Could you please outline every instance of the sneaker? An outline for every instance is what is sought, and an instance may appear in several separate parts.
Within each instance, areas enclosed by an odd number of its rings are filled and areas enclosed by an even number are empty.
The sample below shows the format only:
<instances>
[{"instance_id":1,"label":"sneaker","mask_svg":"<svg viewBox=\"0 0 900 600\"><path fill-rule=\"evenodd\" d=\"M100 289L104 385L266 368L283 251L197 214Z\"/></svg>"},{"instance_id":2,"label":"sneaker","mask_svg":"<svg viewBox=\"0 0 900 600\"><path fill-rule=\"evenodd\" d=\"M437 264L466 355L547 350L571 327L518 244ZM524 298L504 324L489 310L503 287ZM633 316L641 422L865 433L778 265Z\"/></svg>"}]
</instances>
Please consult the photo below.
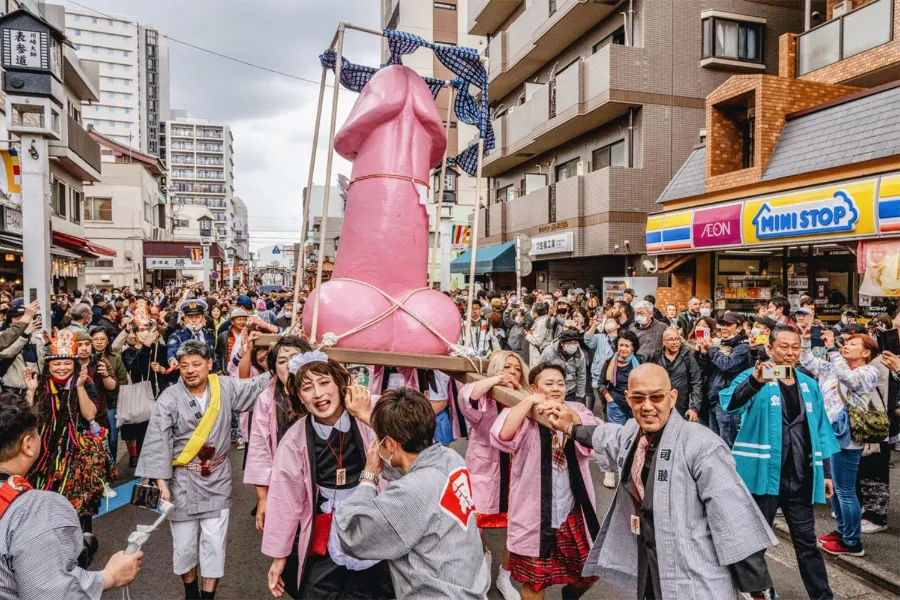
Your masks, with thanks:
<instances>
[{"instance_id":1,"label":"sneaker","mask_svg":"<svg viewBox=\"0 0 900 600\"><path fill-rule=\"evenodd\" d=\"M861 522L861 532L865 534L874 534L882 532L887 529L887 525L879 525L871 522L867 520L863 519Z\"/></svg>"},{"instance_id":2,"label":"sneaker","mask_svg":"<svg viewBox=\"0 0 900 600\"><path fill-rule=\"evenodd\" d=\"M829 543L840 542L841 538L840 534L835 530L828 534L820 536L818 536L818 541L820 546L825 543Z\"/></svg>"},{"instance_id":3,"label":"sneaker","mask_svg":"<svg viewBox=\"0 0 900 600\"><path fill-rule=\"evenodd\" d=\"M776 511L776 515L775 513L776 518L784 518L783 510L780 508L779 507Z\"/></svg>"},{"instance_id":4,"label":"sneaker","mask_svg":"<svg viewBox=\"0 0 900 600\"><path fill-rule=\"evenodd\" d=\"M236 444L236 448L239 450L243 450L245 447L245 442L243 438L239 437L237 440Z\"/></svg>"},{"instance_id":5,"label":"sneaker","mask_svg":"<svg viewBox=\"0 0 900 600\"><path fill-rule=\"evenodd\" d=\"M844 555L857 557L861 557L865 556L865 552L861 543L855 547L851 547L845 546L840 540L835 542L826 542L822 544L822 549L832 555Z\"/></svg>"},{"instance_id":6,"label":"sneaker","mask_svg":"<svg viewBox=\"0 0 900 600\"><path fill-rule=\"evenodd\" d=\"M138 457L136 456L130 456L129 459L129 467L132 468L136 468L136 467L138 463Z\"/></svg>"},{"instance_id":7,"label":"sneaker","mask_svg":"<svg viewBox=\"0 0 900 600\"><path fill-rule=\"evenodd\" d=\"M614 472L604 472L603 483L604 487L611 489L614 489L616 486L616 477Z\"/></svg>"},{"instance_id":8,"label":"sneaker","mask_svg":"<svg viewBox=\"0 0 900 600\"><path fill-rule=\"evenodd\" d=\"M836 519L836 515L834 511L831 511L830 515L832 519Z\"/></svg>"},{"instance_id":9,"label":"sneaker","mask_svg":"<svg viewBox=\"0 0 900 600\"><path fill-rule=\"evenodd\" d=\"M118 494L105 482L104 487L103 497L107 499L111 499L116 498Z\"/></svg>"},{"instance_id":10,"label":"sneaker","mask_svg":"<svg viewBox=\"0 0 900 600\"><path fill-rule=\"evenodd\" d=\"M513 585L511 581L510 572L505 570L501 566L499 570L496 585L497 590L500 592L504 600L521 600L521 596L518 590Z\"/></svg>"}]
</instances>

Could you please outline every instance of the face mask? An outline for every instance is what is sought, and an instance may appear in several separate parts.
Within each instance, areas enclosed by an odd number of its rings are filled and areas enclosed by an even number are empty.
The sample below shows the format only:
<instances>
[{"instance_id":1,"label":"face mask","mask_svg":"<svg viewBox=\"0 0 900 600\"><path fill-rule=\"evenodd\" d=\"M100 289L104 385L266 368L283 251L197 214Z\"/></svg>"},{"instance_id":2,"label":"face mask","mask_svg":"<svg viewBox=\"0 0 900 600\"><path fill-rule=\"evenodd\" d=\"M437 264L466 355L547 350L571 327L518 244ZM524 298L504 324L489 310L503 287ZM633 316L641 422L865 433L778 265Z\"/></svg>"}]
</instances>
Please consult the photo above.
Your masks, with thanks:
<instances>
[{"instance_id":1,"label":"face mask","mask_svg":"<svg viewBox=\"0 0 900 600\"><path fill-rule=\"evenodd\" d=\"M849 318L845 316L842 316L841 319L842 324L846 325L849 324Z\"/></svg>"},{"instance_id":2,"label":"face mask","mask_svg":"<svg viewBox=\"0 0 900 600\"><path fill-rule=\"evenodd\" d=\"M578 346L577 344L568 344L563 346L563 350L565 354L569 355L573 355L577 350Z\"/></svg>"},{"instance_id":3,"label":"face mask","mask_svg":"<svg viewBox=\"0 0 900 600\"><path fill-rule=\"evenodd\" d=\"M617 330L617 323L616 323L612 321L607 321L604 326L604 328L607 333L611 333Z\"/></svg>"},{"instance_id":4,"label":"face mask","mask_svg":"<svg viewBox=\"0 0 900 600\"><path fill-rule=\"evenodd\" d=\"M191 324L190 326L189 324L189 329L195 334L200 332L203 328L203 324Z\"/></svg>"},{"instance_id":5,"label":"face mask","mask_svg":"<svg viewBox=\"0 0 900 600\"><path fill-rule=\"evenodd\" d=\"M644 326L648 324L649 320L648 316L642 315L638 315L636 316L635 317L635 322L639 325Z\"/></svg>"},{"instance_id":6,"label":"face mask","mask_svg":"<svg viewBox=\"0 0 900 600\"><path fill-rule=\"evenodd\" d=\"M568 312L568 308L566 307L559 307L558 309L558 313L562 314L566 314Z\"/></svg>"},{"instance_id":7,"label":"face mask","mask_svg":"<svg viewBox=\"0 0 900 600\"><path fill-rule=\"evenodd\" d=\"M757 337L761 334L761 330L757 328L752 328L751 330L751 334L753 337Z\"/></svg>"},{"instance_id":8,"label":"face mask","mask_svg":"<svg viewBox=\"0 0 900 600\"><path fill-rule=\"evenodd\" d=\"M700 311L700 315L704 317L707 317L711 315L711 309L707 308L701 308Z\"/></svg>"},{"instance_id":9,"label":"face mask","mask_svg":"<svg viewBox=\"0 0 900 600\"><path fill-rule=\"evenodd\" d=\"M712 343L713 341L714 346L719 347L722 341L722 339L720 338L713 338Z\"/></svg>"},{"instance_id":10,"label":"face mask","mask_svg":"<svg viewBox=\"0 0 900 600\"><path fill-rule=\"evenodd\" d=\"M518 317L517 316L516 321L518 324L523 324L525 320L523 317Z\"/></svg>"}]
</instances>

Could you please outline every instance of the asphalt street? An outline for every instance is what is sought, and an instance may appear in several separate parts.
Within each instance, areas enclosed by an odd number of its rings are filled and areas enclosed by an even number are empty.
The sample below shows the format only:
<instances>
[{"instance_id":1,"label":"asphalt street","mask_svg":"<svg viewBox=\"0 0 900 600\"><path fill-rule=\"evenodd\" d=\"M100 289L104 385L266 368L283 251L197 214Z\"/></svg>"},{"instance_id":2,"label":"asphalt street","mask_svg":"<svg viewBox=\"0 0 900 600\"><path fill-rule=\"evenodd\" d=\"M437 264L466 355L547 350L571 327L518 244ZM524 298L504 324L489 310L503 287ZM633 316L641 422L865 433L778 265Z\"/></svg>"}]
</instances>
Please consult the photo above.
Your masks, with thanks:
<instances>
[{"instance_id":1,"label":"asphalt street","mask_svg":"<svg viewBox=\"0 0 900 600\"><path fill-rule=\"evenodd\" d=\"M253 488L242 483L241 460L242 452L232 450L230 458L235 473L226 559L226 575L219 585L216 599L235 600L272 598L266 586L266 574L271 561L260 552L261 535L256 530L250 512L255 504L255 494ZM91 568L100 569L112 553L125 548L127 538L137 524L151 524L157 516L153 511L128 505L133 470L127 467L127 458L120 459L120 489L122 496L110 504L112 511L95 518L94 531L100 541L100 548ZM144 549L143 569L137 580L129 587L132 600L175 600L183 598L183 588L179 578L172 573L172 546L170 530L166 525L153 534ZM770 571L781 599L801 599L806 597L798 571L792 547L783 542L767 553ZM852 575L828 563L829 580L838 600L872 600L895 597L876 590ZM629 597L628 593L600 581L583 598L616 600ZM601 486L602 476L592 463L599 515L603 515L612 497L612 491ZM486 538L494 557L493 568L495 578L503 543L502 532L490 531ZM113 590L104 594L104 600L120 600L123 591ZM561 598L557 587L547 592L547 599ZM490 600L502 600L501 596L493 586L489 594ZM457 450L464 452L465 440L453 444Z\"/></svg>"}]
</instances>

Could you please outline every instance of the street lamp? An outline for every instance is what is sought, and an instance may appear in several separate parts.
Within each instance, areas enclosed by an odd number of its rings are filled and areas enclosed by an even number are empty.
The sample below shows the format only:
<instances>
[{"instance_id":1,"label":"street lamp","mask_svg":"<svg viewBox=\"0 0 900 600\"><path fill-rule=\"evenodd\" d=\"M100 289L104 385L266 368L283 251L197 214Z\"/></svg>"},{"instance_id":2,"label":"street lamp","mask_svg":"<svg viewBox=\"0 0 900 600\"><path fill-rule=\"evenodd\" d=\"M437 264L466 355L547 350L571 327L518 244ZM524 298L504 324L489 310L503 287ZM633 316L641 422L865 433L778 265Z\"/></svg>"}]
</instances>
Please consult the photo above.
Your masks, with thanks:
<instances>
[{"instance_id":1,"label":"street lamp","mask_svg":"<svg viewBox=\"0 0 900 600\"><path fill-rule=\"evenodd\" d=\"M458 172L454 169L448 166L445 170L443 203L455 203L457 186ZM440 168L433 169L432 180L432 188L434 196L434 201L438 202L438 195L440 188Z\"/></svg>"}]
</instances>

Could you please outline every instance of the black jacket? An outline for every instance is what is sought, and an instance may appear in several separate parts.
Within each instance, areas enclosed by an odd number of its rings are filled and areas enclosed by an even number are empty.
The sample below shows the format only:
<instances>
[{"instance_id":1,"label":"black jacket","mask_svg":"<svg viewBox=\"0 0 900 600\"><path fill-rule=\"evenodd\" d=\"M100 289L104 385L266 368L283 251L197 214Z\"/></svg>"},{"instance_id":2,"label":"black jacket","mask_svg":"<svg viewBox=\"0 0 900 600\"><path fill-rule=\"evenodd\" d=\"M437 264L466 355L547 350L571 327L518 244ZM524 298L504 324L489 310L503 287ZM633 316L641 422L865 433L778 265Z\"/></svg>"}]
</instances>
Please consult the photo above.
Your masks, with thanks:
<instances>
[{"instance_id":1,"label":"black jacket","mask_svg":"<svg viewBox=\"0 0 900 600\"><path fill-rule=\"evenodd\" d=\"M228 341L231 334L231 329L230 327L218 334L215 350L217 363L222 373L227 374L229 356L228 349Z\"/></svg>"},{"instance_id":2,"label":"black jacket","mask_svg":"<svg viewBox=\"0 0 900 600\"><path fill-rule=\"evenodd\" d=\"M702 372L693 352L683 346L679 354L671 364L666 359L664 349L659 351L652 356L649 362L660 365L668 372L672 388L678 391L678 397L676 403L676 409L682 417L689 408L699 415L701 410L702 402L703 383Z\"/></svg>"}]
</instances>

